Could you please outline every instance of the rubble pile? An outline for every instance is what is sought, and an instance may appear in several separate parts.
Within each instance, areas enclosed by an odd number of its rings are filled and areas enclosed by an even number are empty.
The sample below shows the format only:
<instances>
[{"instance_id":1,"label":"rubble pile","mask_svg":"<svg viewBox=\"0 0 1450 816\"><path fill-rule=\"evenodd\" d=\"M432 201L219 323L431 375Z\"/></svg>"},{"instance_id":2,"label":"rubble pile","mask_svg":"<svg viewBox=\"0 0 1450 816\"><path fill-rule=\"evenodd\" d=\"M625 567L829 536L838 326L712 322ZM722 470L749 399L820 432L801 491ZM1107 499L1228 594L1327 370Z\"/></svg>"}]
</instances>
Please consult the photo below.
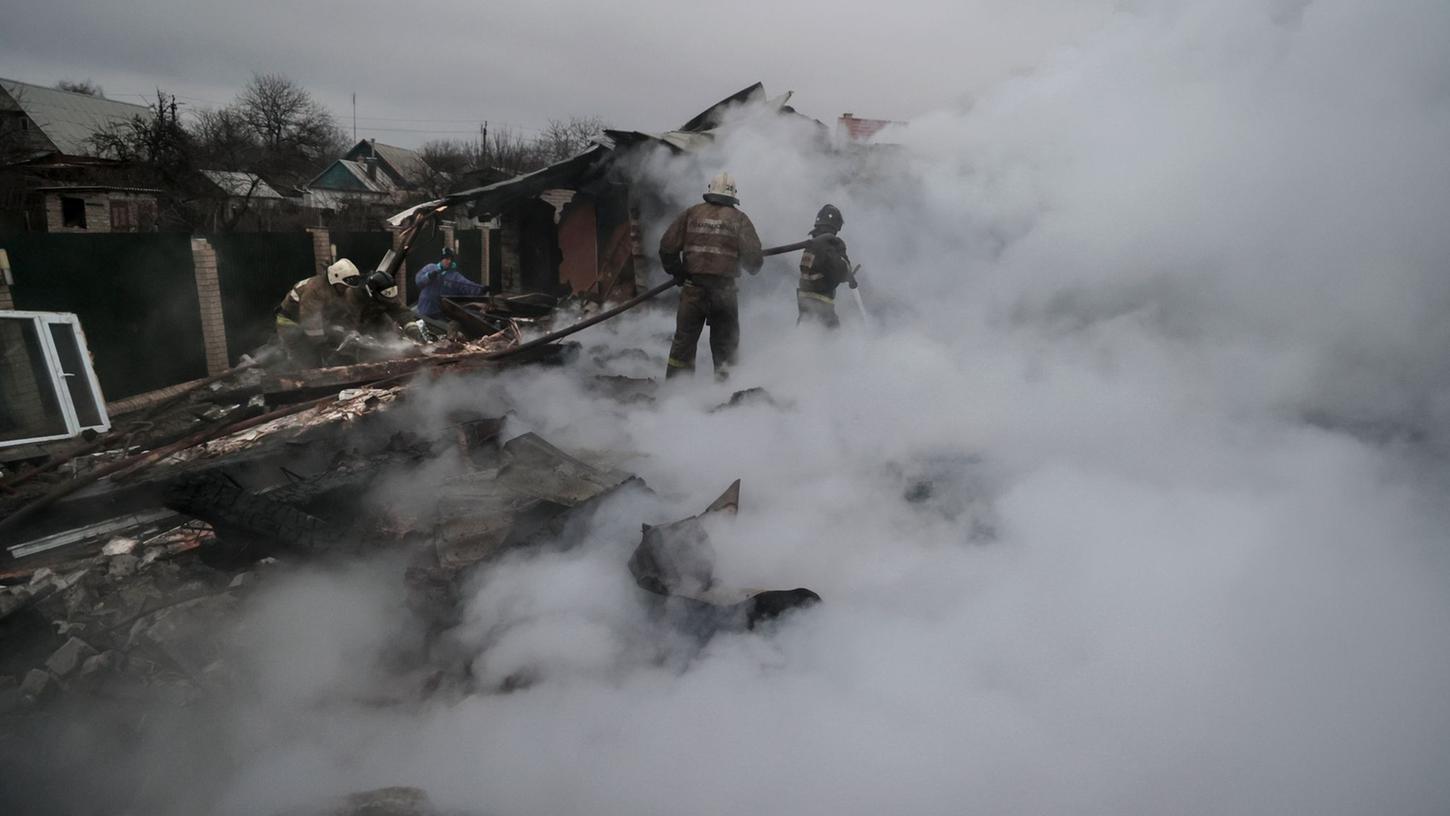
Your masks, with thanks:
<instances>
[{"instance_id":1,"label":"rubble pile","mask_svg":"<svg viewBox=\"0 0 1450 816\"><path fill-rule=\"evenodd\" d=\"M495 414L456 409L440 417L423 406L414 385L446 376L485 390L499 364L467 351L296 373L268 371L258 365L132 406L112 431L0 483L0 521L6 546L0 554L0 749L23 751L14 741L63 711L101 705L126 734L143 734L148 710L199 708L235 697L249 682L228 646L243 636L250 601L301 564L353 561L375 555L398 570L395 587L417 642L398 643L401 660L385 669L380 696L337 701L364 706L414 705L430 699L514 691L538 679L527 671L497 681L474 676L470 656L449 649L448 632L460 624L468 588L483 568L522 548L569 547L600 506L624 491L650 489L638 477L595 454L569 452ZM703 514L645 530L629 567L644 603L662 621L704 641L719 631L748 630L784 612L820 601L809 589L759 591L722 586L714 578L705 515L737 511L739 482ZM586 390L625 405L653 404L660 381L631 374L661 369L663 361L641 350L547 344L510 359L508 365L573 361ZM436 813L421 790L391 787L349 797L309 812ZM776 403L759 390L738 393L725 407Z\"/></svg>"}]
</instances>

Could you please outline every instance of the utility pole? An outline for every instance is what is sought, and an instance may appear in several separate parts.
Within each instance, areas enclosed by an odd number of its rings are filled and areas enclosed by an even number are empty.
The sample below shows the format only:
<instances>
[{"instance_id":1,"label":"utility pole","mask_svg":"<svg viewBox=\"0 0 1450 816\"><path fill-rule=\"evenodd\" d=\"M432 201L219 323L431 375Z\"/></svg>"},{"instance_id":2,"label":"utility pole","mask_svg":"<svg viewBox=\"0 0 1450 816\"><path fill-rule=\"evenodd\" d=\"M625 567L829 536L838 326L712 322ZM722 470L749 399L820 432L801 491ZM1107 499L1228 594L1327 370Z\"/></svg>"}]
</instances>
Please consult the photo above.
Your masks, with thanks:
<instances>
[{"instance_id":1,"label":"utility pole","mask_svg":"<svg viewBox=\"0 0 1450 816\"><path fill-rule=\"evenodd\" d=\"M483 169L487 170L488 164L487 119L481 125L481 139L482 149L481 147Z\"/></svg>"},{"instance_id":2,"label":"utility pole","mask_svg":"<svg viewBox=\"0 0 1450 816\"><path fill-rule=\"evenodd\" d=\"M352 96L353 132L353 141L356 142L357 138L357 128L356 105L356 93L353 91Z\"/></svg>"}]
</instances>

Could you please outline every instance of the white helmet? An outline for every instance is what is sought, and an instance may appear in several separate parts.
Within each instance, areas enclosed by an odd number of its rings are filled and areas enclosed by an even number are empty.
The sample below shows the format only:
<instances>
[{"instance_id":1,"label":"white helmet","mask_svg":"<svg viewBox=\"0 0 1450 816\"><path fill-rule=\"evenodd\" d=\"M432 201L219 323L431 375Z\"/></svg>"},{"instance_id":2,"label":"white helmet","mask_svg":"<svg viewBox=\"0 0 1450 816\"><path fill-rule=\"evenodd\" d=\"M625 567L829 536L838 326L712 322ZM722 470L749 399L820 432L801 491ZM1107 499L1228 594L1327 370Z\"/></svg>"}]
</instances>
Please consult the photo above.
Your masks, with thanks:
<instances>
[{"instance_id":1,"label":"white helmet","mask_svg":"<svg viewBox=\"0 0 1450 816\"><path fill-rule=\"evenodd\" d=\"M353 262L344 258L327 267L327 280L329 284L343 284L349 286L357 286L362 282L360 272Z\"/></svg>"},{"instance_id":2,"label":"white helmet","mask_svg":"<svg viewBox=\"0 0 1450 816\"><path fill-rule=\"evenodd\" d=\"M738 202L738 193L735 181L730 173L722 171L710 180L705 194L726 197Z\"/></svg>"}]
</instances>

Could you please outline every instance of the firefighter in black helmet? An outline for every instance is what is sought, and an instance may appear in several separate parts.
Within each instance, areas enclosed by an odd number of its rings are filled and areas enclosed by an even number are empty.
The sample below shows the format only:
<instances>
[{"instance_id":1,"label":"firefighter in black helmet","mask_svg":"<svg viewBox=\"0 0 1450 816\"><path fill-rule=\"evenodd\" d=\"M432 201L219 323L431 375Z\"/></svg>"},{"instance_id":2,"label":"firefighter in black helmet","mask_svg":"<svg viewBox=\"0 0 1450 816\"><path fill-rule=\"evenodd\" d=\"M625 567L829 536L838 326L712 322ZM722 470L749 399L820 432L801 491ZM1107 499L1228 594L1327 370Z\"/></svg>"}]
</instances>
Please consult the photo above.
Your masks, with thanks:
<instances>
[{"instance_id":1,"label":"firefighter in black helmet","mask_svg":"<svg viewBox=\"0 0 1450 816\"><path fill-rule=\"evenodd\" d=\"M818 211L814 226L810 233L811 243L802 253L798 289L798 323L811 320L833 329L840 324L833 304L836 290L841 283L847 283L852 289L857 287L845 242L837 235L844 223L842 214L835 205L827 204Z\"/></svg>"}]
</instances>

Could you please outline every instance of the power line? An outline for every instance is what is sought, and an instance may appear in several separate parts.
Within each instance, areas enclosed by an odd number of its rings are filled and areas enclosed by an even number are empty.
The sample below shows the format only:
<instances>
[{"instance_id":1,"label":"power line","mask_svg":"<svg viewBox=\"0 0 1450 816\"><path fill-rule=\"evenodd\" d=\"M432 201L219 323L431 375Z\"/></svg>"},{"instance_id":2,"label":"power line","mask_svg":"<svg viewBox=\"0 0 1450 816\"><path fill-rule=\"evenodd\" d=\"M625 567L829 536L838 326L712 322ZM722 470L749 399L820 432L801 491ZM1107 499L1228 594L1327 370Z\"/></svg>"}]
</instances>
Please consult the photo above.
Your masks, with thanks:
<instances>
[{"instance_id":1,"label":"power line","mask_svg":"<svg viewBox=\"0 0 1450 816\"><path fill-rule=\"evenodd\" d=\"M457 119L449 118L403 117L391 117L354 115L360 129L388 132L438 133L477 133L476 127L465 130L457 129L400 128L371 126L365 123L374 121L389 122L400 122L420 124L478 124L484 117ZM511 122L498 122L504 129L537 133L543 133L544 129ZM231 104L177 93L170 95L180 99L221 107ZM148 104L152 101L153 95L135 92L116 92L117 96L133 96Z\"/></svg>"},{"instance_id":2,"label":"power line","mask_svg":"<svg viewBox=\"0 0 1450 816\"><path fill-rule=\"evenodd\" d=\"M404 128L375 127L363 124L358 127L363 131L394 132L414 133L437 134L441 133L456 134L478 134L477 128L469 129L426 129Z\"/></svg>"}]
</instances>

